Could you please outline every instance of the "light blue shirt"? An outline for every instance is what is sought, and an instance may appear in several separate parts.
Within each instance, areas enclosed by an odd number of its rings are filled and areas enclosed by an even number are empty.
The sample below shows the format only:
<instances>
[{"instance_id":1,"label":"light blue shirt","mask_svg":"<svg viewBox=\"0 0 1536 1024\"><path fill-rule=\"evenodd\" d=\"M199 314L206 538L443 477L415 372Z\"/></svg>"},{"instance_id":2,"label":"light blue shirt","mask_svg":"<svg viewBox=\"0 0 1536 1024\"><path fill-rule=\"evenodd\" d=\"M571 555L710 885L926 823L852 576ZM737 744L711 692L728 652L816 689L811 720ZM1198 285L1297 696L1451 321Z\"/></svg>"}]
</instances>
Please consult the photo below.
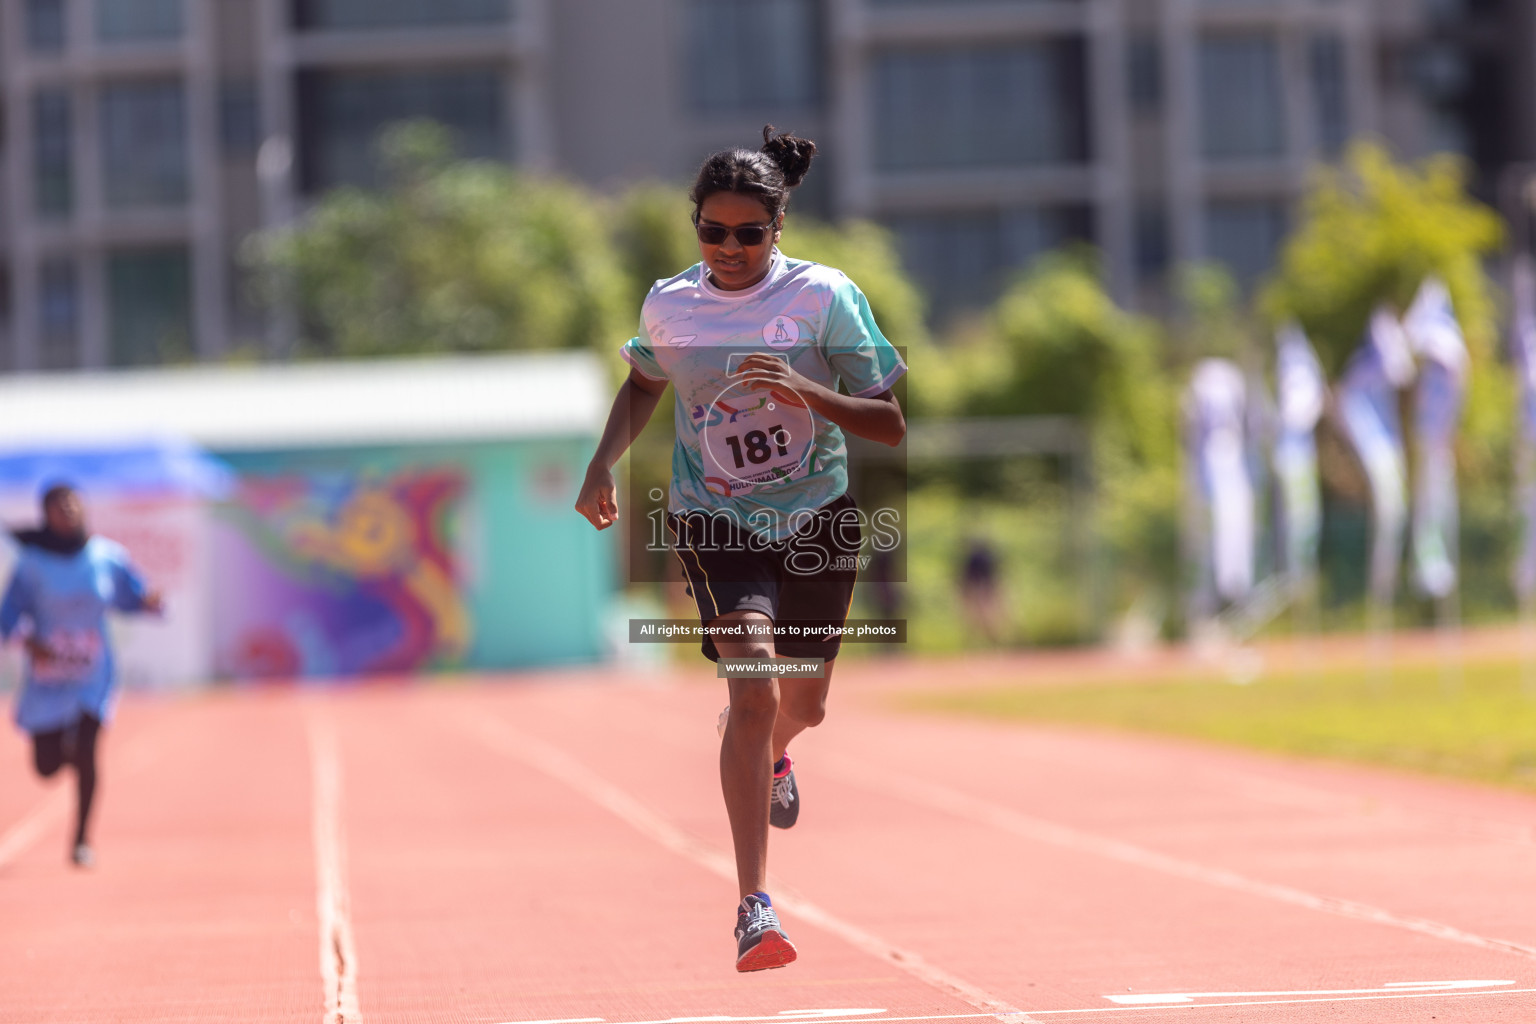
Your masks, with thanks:
<instances>
[{"instance_id":1,"label":"light blue shirt","mask_svg":"<svg viewBox=\"0 0 1536 1024\"><path fill-rule=\"evenodd\" d=\"M34 734L70 726L85 712L107 722L115 701L115 675L106 622L107 610L134 611L143 609L148 588L121 545L102 537L91 537L79 553L66 555L23 544L12 578L0 603L0 639L8 639L24 619L30 622L33 633L59 656L41 664L30 657L15 708L15 720L22 729Z\"/></svg>"},{"instance_id":2,"label":"light blue shirt","mask_svg":"<svg viewBox=\"0 0 1536 1024\"><path fill-rule=\"evenodd\" d=\"M876 325L865 296L843 272L812 262L787 258L775 250L767 277L749 290L725 291L711 285L702 263L653 287L643 306L640 335L621 348L622 357L646 378L671 381L676 395L673 470L669 507L674 514L697 510L735 512L743 524L778 541L801 524L793 516L811 512L846 493L848 481L845 437L838 426L787 395L747 388L732 377L748 354L762 351L784 357L796 373L834 391L842 384L851 396L870 397L890 388L908 368Z\"/></svg>"}]
</instances>

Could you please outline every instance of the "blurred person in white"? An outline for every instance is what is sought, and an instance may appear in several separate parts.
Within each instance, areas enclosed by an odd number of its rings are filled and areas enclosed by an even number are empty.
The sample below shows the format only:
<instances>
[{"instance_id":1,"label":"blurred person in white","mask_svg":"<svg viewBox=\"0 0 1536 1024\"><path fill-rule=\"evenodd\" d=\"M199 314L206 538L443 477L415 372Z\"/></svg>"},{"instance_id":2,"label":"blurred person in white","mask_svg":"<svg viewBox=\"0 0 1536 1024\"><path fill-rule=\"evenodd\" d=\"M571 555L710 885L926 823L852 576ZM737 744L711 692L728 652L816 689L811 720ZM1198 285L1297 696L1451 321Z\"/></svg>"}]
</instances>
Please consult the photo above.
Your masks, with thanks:
<instances>
[{"instance_id":1,"label":"blurred person in white","mask_svg":"<svg viewBox=\"0 0 1536 1024\"><path fill-rule=\"evenodd\" d=\"M1191 625L1210 626L1221 603L1241 602L1253 588L1256 535L1254 488L1247 461L1248 389L1242 371L1233 361L1222 358L1206 358L1196 364L1183 401L1184 444L1194 506L1190 513L1197 573L1191 616Z\"/></svg>"},{"instance_id":2,"label":"blurred person in white","mask_svg":"<svg viewBox=\"0 0 1536 1024\"><path fill-rule=\"evenodd\" d=\"M647 423L669 382L676 393L674 450L667 523L706 632L702 652L711 659L823 658L824 678L729 677L730 704L722 718L721 782L733 836L740 894L735 932L739 972L781 967L797 958L765 891L769 826L793 826L801 805L787 746L802 730L820 723L856 577L862 517L849 494L845 431L893 446L905 435L905 419L891 388L907 367L876 325L863 292L840 270L785 256L777 248L790 191L801 183L816 152L815 143L765 126L762 149L724 149L705 160L690 191L701 262L652 288L642 307L640 334L620 350L633 369L618 395L575 506L599 530L618 519L612 468Z\"/></svg>"},{"instance_id":3,"label":"blurred person in white","mask_svg":"<svg viewBox=\"0 0 1536 1024\"><path fill-rule=\"evenodd\" d=\"M1446 286L1436 278L1425 279L1403 320L1403 328L1420 362L1414 405L1415 448L1412 543L1416 583L1421 592L1439 602L1451 597L1457 582L1459 512L1454 445L1468 386L1470 356Z\"/></svg>"},{"instance_id":4,"label":"blurred person in white","mask_svg":"<svg viewBox=\"0 0 1536 1024\"><path fill-rule=\"evenodd\" d=\"M1321 501L1315 431L1327 402L1327 385L1320 362L1305 333L1296 324L1288 324L1277 335L1277 362L1276 366L1278 417L1273 463L1280 490L1283 533L1283 568L1294 596L1309 591L1317 569L1321 516Z\"/></svg>"},{"instance_id":5,"label":"blurred person in white","mask_svg":"<svg viewBox=\"0 0 1536 1024\"><path fill-rule=\"evenodd\" d=\"M18 561L0 604L0 638L8 639L25 624L26 672L16 700L15 722L32 737L35 769L44 777L51 777L67 763L76 770L77 811L70 852L72 863L83 868L95 864L88 830L98 774L97 743L101 727L111 719L117 688L106 618L107 611L162 613L161 595L149 588L121 545L88 532L82 500L73 486L61 483L48 487L42 498L42 527L13 533L20 548Z\"/></svg>"},{"instance_id":6,"label":"blurred person in white","mask_svg":"<svg viewBox=\"0 0 1536 1024\"><path fill-rule=\"evenodd\" d=\"M1371 608L1374 627L1382 627L1395 596L1407 514L1405 455L1397 393L1413 381L1416 371L1405 333L1391 309L1382 304L1373 312L1364 341L1346 363L1336 394L1337 408L1344 430L1361 461L1371 492L1373 523L1370 565Z\"/></svg>"}]
</instances>

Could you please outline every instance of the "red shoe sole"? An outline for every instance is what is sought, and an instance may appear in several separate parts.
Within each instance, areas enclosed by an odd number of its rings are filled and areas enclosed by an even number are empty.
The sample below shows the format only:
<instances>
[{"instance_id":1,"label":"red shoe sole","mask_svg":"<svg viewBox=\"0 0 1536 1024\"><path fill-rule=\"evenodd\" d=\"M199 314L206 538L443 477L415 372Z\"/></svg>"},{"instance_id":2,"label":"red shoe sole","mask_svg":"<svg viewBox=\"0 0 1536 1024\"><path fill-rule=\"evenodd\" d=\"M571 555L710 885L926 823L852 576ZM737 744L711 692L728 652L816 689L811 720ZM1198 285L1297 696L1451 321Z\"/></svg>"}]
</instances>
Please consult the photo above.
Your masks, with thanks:
<instances>
[{"instance_id":1,"label":"red shoe sole","mask_svg":"<svg viewBox=\"0 0 1536 1024\"><path fill-rule=\"evenodd\" d=\"M797 952L794 946L778 932L768 931L757 945L741 956L736 965L738 972L746 972L783 967L797 959Z\"/></svg>"}]
</instances>

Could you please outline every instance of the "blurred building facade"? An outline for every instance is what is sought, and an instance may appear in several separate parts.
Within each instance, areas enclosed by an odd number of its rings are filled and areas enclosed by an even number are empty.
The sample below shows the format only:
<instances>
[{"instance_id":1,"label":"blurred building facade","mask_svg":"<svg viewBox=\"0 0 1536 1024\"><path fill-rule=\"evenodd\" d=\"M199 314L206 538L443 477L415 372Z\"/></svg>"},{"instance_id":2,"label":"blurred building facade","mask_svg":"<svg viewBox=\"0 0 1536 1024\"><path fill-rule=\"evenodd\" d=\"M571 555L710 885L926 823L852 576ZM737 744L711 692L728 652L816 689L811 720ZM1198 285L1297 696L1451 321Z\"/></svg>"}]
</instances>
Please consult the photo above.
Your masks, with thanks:
<instances>
[{"instance_id":1,"label":"blurred building facade","mask_svg":"<svg viewBox=\"0 0 1536 1024\"><path fill-rule=\"evenodd\" d=\"M1361 134L1385 137L1403 157L1451 147L1472 157L1488 194L1502 165L1536 156L1535 21L1526 0L0 0L0 370L73 369L219 358L234 350L282 351L281 327L267 322L244 288L237 254L251 231L290 221L329 186L372 179L371 141L389 121L430 116L454 128L462 150L614 189L645 177L685 182L707 150L752 141L766 120L817 138L825 154L796 205L819 216L870 216L890 226L939 316L990 300L1009 272L1044 250L1079 239L1101 247L1112 288L1127 302L1155 300L1170 265L1215 258L1249 281L1270 264L1311 166Z\"/></svg>"}]
</instances>

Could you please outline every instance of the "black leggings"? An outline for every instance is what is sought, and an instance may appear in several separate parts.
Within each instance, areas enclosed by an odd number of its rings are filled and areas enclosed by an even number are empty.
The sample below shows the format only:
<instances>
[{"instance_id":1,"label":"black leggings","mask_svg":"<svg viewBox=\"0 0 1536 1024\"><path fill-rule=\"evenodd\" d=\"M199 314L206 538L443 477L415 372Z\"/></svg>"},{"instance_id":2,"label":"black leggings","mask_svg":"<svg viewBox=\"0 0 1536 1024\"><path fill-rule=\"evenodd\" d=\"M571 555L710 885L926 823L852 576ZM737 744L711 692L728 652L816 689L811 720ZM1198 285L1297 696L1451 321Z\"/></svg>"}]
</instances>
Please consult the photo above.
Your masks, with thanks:
<instances>
[{"instance_id":1,"label":"black leggings","mask_svg":"<svg viewBox=\"0 0 1536 1024\"><path fill-rule=\"evenodd\" d=\"M34 734L34 762L37 772L44 777L51 777L66 763L75 766L78 788L78 806L75 839L77 845L87 842L88 822L96 784L96 747L101 725L99 719L84 713L77 722L65 728Z\"/></svg>"}]
</instances>

